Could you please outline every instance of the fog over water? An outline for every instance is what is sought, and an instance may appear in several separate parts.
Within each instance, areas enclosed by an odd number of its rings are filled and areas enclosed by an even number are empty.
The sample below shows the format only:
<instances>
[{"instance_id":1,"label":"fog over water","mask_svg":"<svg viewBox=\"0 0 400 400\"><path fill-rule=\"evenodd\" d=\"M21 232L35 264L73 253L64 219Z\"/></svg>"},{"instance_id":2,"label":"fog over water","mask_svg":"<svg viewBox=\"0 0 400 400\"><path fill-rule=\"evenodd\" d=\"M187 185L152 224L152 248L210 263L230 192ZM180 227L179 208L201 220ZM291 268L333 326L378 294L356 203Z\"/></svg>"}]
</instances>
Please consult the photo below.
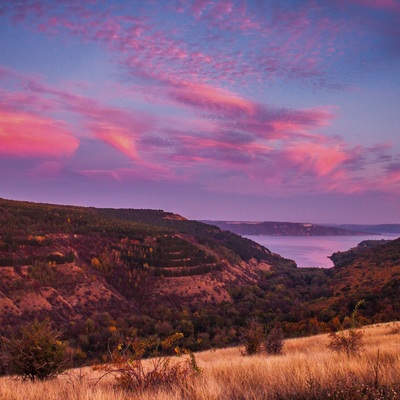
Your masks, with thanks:
<instances>
[{"instance_id":1,"label":"fog over water","mask_svg":"<svg viewBox=\"0 0 400 400\"><path fill-rule=\"evenodd\" d=\"M328 268L333 267L333 262L327 257L338 251L345 251L355 246L363 240L379 240L383 239L390 240L396 239L399 235L380 235L346 236L271 236L251 235L246 237L262 245L275 253L279 254L284 257L294 260L299 267L311 267Z\"/></svg>"}]
</instances>

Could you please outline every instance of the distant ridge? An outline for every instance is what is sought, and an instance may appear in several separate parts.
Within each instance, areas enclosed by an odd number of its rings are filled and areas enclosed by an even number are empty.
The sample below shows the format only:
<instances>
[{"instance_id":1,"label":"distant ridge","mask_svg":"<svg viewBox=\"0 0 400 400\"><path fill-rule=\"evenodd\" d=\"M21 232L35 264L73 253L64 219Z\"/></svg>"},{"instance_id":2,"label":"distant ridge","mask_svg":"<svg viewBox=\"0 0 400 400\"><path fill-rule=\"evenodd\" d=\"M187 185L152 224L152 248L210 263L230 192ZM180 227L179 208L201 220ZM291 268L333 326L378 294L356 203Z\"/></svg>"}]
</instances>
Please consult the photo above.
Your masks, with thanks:
<instances>
[{"instance_id":1,"label":"distant ridge","mask_svg":"<svg viewBox=\"0 0 400 400\"><path fill-rule=\"evenodd\" d=\"M391 234L395 234L400 233L400 224L380 224L372 225L352 224L343 224L339 225L329 225L329 226L338 228L342 229L351 230L368 233Z\"/></svg>"},{"instance_id":2,"label":"distant ridge","mask_svg":"<svg viewBox=\"0 0 400 400\"><path fill-rule=\"evenodd\" d=\"M212 221L208 220L203 222L217 226L221 229L242 235L255 235L278 236L355 236L365 234L365 231L357 231L357 229L349 229L342 227L317 225L309 223L278 222L274 221Z\"/></svg>"}]
</instances>

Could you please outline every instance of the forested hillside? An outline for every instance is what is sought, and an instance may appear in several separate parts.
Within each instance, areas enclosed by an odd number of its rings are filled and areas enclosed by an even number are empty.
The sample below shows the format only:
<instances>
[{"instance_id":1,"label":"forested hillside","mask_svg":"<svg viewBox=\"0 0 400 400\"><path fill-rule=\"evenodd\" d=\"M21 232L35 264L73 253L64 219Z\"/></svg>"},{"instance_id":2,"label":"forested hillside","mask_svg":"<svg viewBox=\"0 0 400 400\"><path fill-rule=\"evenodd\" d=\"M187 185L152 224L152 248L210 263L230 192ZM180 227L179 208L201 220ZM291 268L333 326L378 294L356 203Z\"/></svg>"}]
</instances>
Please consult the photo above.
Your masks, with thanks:
<instances>
[{"instance_id":1,"label":"forested hillside","mask_svg":"<svg viewBox=\"0 0 400 400\"><path fill-rule=\"evenodd\" d=\"M33 319L51 318L55 327L62 329L64 339L68 341L77 363L99 357L126 337L132 335L165 337L177 331L185 334L184 345L194 350L225 346L238 343L249 320L253 318L269 326L279 323L288 337L338 329L356 302L362 297L366 300L358 312L365 322L375 322L399 318L399 303L400 240L387 243L371 243L354 252L333 255L333 260L338 266L330 270L297 268L294 263L249 240L211 225L189 220L177 215L159 210L101 209L0 200L0 335L11 336L24 323Z\"/></svg>"}]
</instances>

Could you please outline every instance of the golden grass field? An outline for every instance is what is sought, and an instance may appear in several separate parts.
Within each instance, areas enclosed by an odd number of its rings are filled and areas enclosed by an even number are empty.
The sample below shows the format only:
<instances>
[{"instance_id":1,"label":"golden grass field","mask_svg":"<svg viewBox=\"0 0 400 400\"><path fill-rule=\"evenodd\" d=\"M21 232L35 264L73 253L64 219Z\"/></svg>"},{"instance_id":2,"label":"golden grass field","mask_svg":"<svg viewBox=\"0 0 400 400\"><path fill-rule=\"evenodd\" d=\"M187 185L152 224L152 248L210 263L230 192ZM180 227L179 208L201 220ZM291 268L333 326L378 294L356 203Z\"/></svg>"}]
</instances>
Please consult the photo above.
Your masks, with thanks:
<instances>
[{"instance_id":1,"label":"golden grass field","mask_svg":"<svg viewBox=\"0 0 400 400\"><path fill-rule=\"evenodd\" d=\"M363 328L365 346L359 356L348 357L344 354L333 353L327 346L330 340L327 334L303 338L286 340L283 349L283 355L269 356L262 354L251 356L242 356L240 347L201 352L196 354L199 366L203 369L201 373L169 390L149 391L138 394L128 393L116 388L114 378L110 376L98 381L98 374L89 367L69 371L50 381L42 382L24 382L7 377L0 378L0 400L129 400L158 400L191 399L195 400L262 399L290 400L294 399L346 399L350 400L365 399L371 400L388 399L400 399L400 333L390 333L392 324L381 324Z\"/></svg>"}]
</instances>

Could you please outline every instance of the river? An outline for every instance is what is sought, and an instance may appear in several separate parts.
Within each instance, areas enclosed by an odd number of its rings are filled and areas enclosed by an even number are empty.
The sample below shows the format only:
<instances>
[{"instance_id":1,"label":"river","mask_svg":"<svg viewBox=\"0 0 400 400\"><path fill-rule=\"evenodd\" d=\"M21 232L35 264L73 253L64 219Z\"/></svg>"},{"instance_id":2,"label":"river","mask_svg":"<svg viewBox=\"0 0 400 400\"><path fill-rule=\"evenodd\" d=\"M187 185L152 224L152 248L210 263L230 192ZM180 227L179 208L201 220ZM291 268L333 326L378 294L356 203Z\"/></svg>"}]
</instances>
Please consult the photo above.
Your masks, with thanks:
<instances>
[{"instance_id":1,"label":"river","mask_svg":"<svg viewBox=\"0 0 400 400\"><path fill-rule=\"evenodd\" d=\"M279 254L284 257L294 260L299 267L311 267L328 268L333 267L333 263L328 257L333 253L339 251L345 251L356 246L360 242L364 240L379 240L384 239L393 240L400 236L398 235L380 235L346 236L263 236L259 235L255 236L244 236L262 245L275 253Z\"/></svg>"}]
</instances>

